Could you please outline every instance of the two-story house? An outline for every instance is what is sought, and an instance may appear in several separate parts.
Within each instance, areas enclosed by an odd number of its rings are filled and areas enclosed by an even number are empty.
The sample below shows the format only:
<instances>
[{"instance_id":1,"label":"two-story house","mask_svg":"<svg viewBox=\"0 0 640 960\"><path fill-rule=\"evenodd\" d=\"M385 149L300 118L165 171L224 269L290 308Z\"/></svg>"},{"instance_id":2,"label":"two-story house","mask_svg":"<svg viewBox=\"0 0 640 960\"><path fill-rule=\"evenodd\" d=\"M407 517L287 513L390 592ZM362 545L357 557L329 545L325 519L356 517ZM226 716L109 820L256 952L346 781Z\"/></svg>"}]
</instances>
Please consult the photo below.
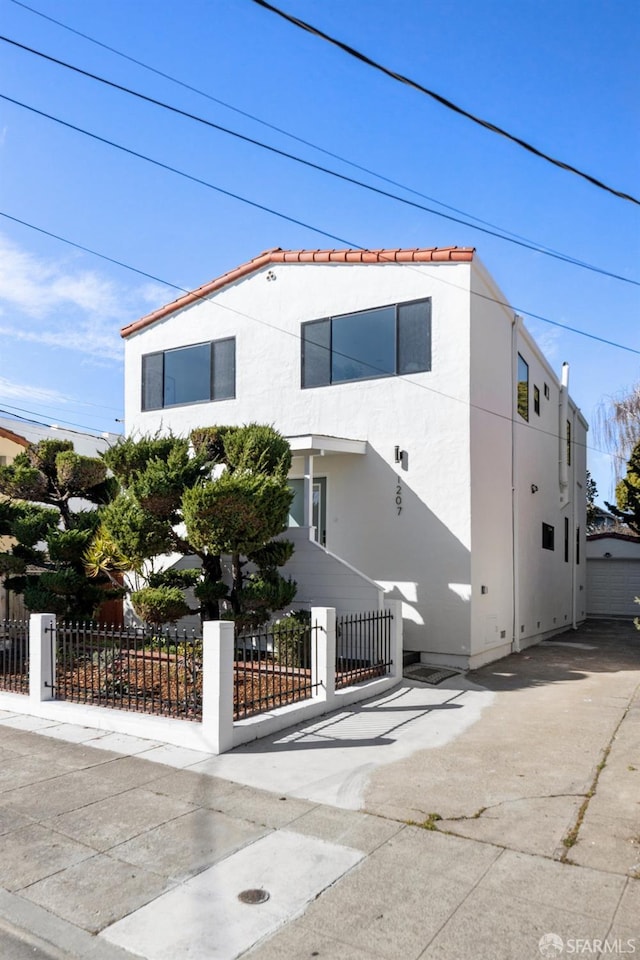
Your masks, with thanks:
<instances>
[{"instance_id":1,"label":"two-story house","mask_svg":"<svg viewBox=\"0 0 640 960\"><path fill-rule=\"evenodd\" d=\"M291 564L301 600L330 605L350 577L365 587L403 600L405 648L419 651L424 662L467 668L491 661L577 624L585 617L585 560L586 423L569 396L566 364L560 380L471 249L269 251L125 327L126 430L129 435L168 430L184 436L196 425L270 423L289 438L294 454L291 482L295 492L291 523L298 548ZM311 550L319 563L300 564Z\"/></svg>"}]
</instances>

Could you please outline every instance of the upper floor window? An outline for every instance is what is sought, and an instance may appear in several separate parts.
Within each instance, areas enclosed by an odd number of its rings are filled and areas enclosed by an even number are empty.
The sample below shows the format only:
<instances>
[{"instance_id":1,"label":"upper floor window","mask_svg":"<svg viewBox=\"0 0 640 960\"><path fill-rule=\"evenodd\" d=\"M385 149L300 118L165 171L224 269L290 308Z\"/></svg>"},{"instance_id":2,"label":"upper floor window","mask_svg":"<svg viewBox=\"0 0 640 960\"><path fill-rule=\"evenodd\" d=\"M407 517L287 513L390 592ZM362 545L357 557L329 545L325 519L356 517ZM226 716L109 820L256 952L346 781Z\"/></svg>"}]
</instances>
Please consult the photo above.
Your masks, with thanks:
<instances>
[{"instance_id":1,"label":"upper floor window","mask_svg":"<svg viewBox=\"0 0 640 960\"><path fill-rule=\"evenodd\" d=\"M235 337L144 355L142 359L142 410L153 410L171 406L235 398Z\"/></svg>"},{"instance_id":2,"label":"upper floor window","mask_svg":"<svg viewBox=\"0 0 640 960\"><path fill-rule=\"evenodd\" d=\"M540 391L538 386L534 385L533 389L534 411L536 415L540 416Z\"/></svg>"},{"instance_id":3,"label":"upper floor window","mask_svg":"<svg viewBox=\"0 0 640 960\"><path fill-rule=\"evenodd\" d=\"M517 387L517 410L520 416L527 421L529 420L529 366L520 354L518 354Z\"/></svg>"},{"instance_id":4,"label":"upper floor window","mask_svg":"<svg viewBox=\"0 0 640 960\"><path fill-rule=\"evenodd\" d=\"M302 325L302 386L306 388L336 383L430 371L431 367L431 299L426 299L307 322Z\"/></svg>"}]
</instances>

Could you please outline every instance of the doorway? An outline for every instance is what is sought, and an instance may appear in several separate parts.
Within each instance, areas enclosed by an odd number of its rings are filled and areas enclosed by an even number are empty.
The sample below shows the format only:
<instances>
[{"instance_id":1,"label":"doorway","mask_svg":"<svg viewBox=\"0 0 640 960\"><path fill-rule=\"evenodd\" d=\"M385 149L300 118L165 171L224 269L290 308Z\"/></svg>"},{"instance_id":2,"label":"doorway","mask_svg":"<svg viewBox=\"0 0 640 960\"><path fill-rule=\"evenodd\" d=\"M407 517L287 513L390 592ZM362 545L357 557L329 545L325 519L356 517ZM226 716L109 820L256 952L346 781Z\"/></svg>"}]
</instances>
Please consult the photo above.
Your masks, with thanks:
<instances>
[{"instance_id":1,"label":"doorway","mask_svg":"<svg viewBox=\"0 0 640 960\"><path fill-rule=\"evenodd\" d=\"M326 547L326 477L313 477L313 506L312 523L315 528L315 540ZM304 505L304 479L291 479L287 482L295 494L290 507L289 522L290 527L305 526Z\"/></svg>"}]
</instances>

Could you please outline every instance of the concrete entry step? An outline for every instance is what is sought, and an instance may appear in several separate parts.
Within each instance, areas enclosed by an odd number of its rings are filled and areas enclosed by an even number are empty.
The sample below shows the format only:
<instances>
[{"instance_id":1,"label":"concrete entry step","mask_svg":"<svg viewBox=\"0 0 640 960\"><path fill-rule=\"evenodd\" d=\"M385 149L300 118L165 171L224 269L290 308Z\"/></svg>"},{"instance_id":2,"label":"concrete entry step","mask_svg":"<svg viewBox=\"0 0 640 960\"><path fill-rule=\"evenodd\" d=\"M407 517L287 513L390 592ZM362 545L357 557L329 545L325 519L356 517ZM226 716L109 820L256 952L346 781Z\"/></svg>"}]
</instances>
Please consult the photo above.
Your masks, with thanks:
<instances>
[{"instance_id":1,"label":"concrete entry step","mask_svg":"<svg viewBox=\"0 0 640 960\"><path fill-rule=\"evenodd\" d=\"M432 685L437 685L445 680L455 676L461 676L460 671L418 663L405 666L403 676L408 679L423 682Z\"/></svg>"}]
</instances>

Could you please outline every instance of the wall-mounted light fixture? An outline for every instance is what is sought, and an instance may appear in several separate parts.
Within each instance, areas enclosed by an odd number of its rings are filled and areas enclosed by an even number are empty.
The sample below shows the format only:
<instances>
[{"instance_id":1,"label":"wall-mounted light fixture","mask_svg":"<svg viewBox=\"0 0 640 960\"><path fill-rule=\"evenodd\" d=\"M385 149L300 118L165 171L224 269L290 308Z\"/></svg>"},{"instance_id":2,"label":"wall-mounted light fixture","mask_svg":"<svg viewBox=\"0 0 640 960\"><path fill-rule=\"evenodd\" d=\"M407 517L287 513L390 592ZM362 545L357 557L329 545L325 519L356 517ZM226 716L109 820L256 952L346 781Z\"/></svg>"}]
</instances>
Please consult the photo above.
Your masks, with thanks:
<instances>
[{"instance_id":1,"label":"wall-mounted light fixture","mask_svg":"<svg viewBox=\"0 0 640 960\"><path fill-rule=\"evenodd\" d=\"M537 493L539 489L537 485L534 483L532 483L531 486L531 493L533 494Z\"/></svg>"},{"instance_id":2,"label":"wall-mounted light fixture","mask_svg":"<svg viewBox=\"0 0 640 960\"><path fill-rule=\"evenodd\" d=\"M402 463L405 455L405 451L401 450L400 446L396 445L394 449L395 463Z\"/></svg>"}]
</instances>

